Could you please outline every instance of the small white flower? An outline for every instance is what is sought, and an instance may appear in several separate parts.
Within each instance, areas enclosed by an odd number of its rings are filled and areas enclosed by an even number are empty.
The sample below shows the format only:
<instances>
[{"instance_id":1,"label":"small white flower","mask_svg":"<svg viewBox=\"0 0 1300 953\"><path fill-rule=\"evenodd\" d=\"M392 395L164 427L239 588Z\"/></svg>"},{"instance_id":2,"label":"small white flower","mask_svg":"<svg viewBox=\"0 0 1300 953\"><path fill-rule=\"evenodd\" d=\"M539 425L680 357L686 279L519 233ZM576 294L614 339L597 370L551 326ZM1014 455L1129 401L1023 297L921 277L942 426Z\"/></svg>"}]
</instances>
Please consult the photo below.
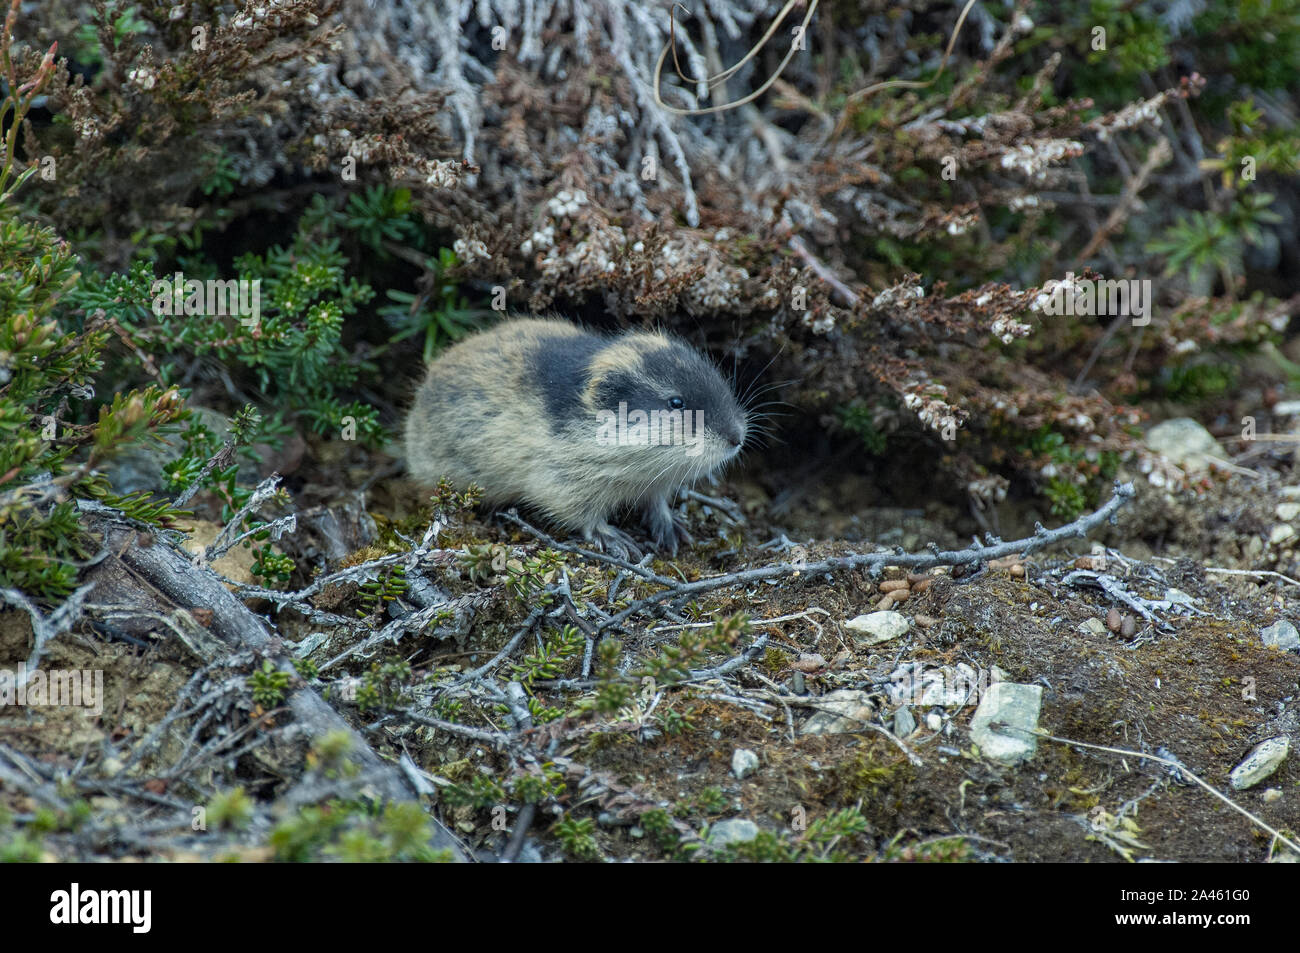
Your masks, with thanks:
<instances>
[{"instance_id":1,"label":"small white flower","mask_svg":"<svg viewBox=\"0 0 1300 953\"><path fill-rule=\"evenodd\" d=\"M143 90L149 90L153 88L156 83L157 76L153 71L143 67L136 67L128 72L127 80Z\"/></svg>"}]
</instances>

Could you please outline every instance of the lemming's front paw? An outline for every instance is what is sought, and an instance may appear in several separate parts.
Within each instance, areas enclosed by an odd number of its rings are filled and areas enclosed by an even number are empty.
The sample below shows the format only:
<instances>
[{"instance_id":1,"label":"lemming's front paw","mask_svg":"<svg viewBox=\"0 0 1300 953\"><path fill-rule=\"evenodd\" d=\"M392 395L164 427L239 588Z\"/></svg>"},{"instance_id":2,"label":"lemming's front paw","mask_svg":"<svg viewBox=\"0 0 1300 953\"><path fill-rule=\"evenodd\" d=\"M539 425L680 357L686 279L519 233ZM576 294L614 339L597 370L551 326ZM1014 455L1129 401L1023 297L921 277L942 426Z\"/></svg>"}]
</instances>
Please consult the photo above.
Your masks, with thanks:
<instances>
[{"instance_id":1,"label":"lemming's front paw","mask_svg":"<svg viewBox=\"0 0 1300 953\"><path fill-rule=\"evenodd\" d=\"M646 510L646 522L657 549L671 556L676 556L679 545L694 546L694 540L688 530L685 518L671 509L666 499L661 498L650 503Z\"/></svg>"},{"instance_id":2,"label":"lemming's front paw","mask_svg":"<svg viewBox=\"0 0 1300 953\"><path fill-rule=\"evenodd\" d=\"M606 523L601 523L587 534L587 538L599 550L615 557L636 562L643 558L643 552L633 538L626 533Z\"/></svg>"}]
</instances>

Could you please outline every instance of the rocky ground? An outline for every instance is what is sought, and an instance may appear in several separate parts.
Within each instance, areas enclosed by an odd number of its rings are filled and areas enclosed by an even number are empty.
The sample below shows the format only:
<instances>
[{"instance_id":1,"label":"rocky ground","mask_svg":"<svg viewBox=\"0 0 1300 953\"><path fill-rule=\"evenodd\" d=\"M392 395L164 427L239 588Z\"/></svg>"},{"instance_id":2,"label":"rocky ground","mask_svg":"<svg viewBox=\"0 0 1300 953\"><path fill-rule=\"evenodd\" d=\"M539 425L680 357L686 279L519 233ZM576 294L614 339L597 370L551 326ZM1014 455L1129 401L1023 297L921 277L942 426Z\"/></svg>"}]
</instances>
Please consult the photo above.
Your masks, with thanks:
<instances>
[{"instance_id":1,"label":"rocky ground","mask_svg":"<svg viewBox=\"0 0 1300 953\"><path fill-rule=\"evenodd\" d=\"M141 553L165 554L167 546L124 535L121 552L93 568L101 605L127 585L153 592L156 605L131 609L115 627L79 625L44 644L44 668L104 671L104 714L96 720L73 708L27 707L0 722L15 759L0 765L5 810L20 821L48 812L43 840L13 833L7 850L48 857L263 858L287 855L306 826L303 801L371 805L350 820L376 844L388 844L371 769L399 763L441 824L431 841L481 859L669 859L1073 861L1295 861L1300 775L1289 749L1300 739L1296 556L1300 486L1261 471L1224 474L1180 458L1194 478L1177 490L1135 473L1136 497L1083 540L954 567L857 569L826 572L803 568L886 544L909 552L962 549L962 517L943 507L861 507L871 479L850 473L803 482L801 501L780 508L752 469L685 507L700 544L680 559L636 567L560 549L512 521L453 505L438 509L436 538L422 493L399 477L378 482L365 510L345 503L305 513L280 546L332 574L296 594L251 593L239 549L213 566L230 579L269 640L240 643L228 627L240 604L191 605ZM350 753L323 753L321 737L304 737L301 700L322 697L352 738ZM33 629L25 613L7 612L0 630L0 664L11 667L32 653ZM783 572L653 602L669 586L783 564ZM258 670L296 658L280 699L258 694ZM320 856L348 855L334 829L306 837ZM1039 515L1008 505L1002 513L1006 539ZM221 815L210 832L190 829L195 806ZM630 607L631 613L590 652L589 636ZM407 567L402 585L385 586L393 560ZM381 759L357 770L359 746ZM227 818L233 790L249 801Z\"/></svg>"}]
</instances>

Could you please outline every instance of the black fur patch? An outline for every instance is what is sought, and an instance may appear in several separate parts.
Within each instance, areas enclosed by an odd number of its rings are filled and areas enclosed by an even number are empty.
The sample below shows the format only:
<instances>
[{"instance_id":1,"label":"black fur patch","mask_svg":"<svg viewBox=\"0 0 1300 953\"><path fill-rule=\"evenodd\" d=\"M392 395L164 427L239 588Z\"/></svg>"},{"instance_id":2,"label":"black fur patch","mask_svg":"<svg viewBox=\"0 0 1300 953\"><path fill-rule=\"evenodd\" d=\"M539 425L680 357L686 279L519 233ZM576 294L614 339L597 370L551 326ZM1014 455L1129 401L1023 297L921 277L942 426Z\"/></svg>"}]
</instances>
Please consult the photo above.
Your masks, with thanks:
<instances>
[{"instance_id":1,"label":"black fur patch","mask_svg":"<svg viewBox=\"0 0 1300 953\"><path fill-rule=\"evenodd\" d=\"M642 352L637 367L607 373L594 392L595 408L584 407L583 397L590 379L589 368L593 359L605 348L620 343L618 339L586 334L580 337L559 337L543 341L528 355L533 372L530 376L552 422L570 423L594 410L618 413L620 403L626 403L628 412L666 410L670 397L682 397L685 414L703 410L705 427L725 435L739 434L741 414L728 385L710 362L686 345L676 342Z\"/></svg>"},{"instance_id":2,"label":"black fur patch","mask_svg":"<svg viewBox=\"0 0 1300 953\"><path fill-rule=\"evenodd\" d=\"M680 396L684 402L684 411L693 415L697 411L703 411L705 426L714 431L726 435L731 431L739 432L739 410L730 389L716 368L705 358L685 345L673 341L669 346L647 353L643 359L643 368L647 377L672 391L668 396ZM657 409L665 406L662 399L656 394L656 403L644 409Z\"/></svg>"},{"instance_id":3,"label":"black fur patch","mask_svg":"<svg viewBox=\"0 0 1300 953\"><path fill-rule=\"evenodd\" d=\"M607 411L618 414L620 402L626 403L628 412L635 410L643 410L647 411L664 407L664 403L657 390L650 388L644 379L632 373L619 371L607 373L595 390L595 411Z\"/></svg>"},{"instance_id":4,"label":"black fur patch","mask_svg":"<svg viewBox=\"0 0 1300 953\"><path fill-rule=\"evenodd\" d=\"M585 412L581 399L589 381L588 369L593 357L610 342L596 335L584 334L580 336L559 336L542 341L526 356L534 372L524 377L532 381L552 421L569 421Z\"/></svg>"}]
</instances>

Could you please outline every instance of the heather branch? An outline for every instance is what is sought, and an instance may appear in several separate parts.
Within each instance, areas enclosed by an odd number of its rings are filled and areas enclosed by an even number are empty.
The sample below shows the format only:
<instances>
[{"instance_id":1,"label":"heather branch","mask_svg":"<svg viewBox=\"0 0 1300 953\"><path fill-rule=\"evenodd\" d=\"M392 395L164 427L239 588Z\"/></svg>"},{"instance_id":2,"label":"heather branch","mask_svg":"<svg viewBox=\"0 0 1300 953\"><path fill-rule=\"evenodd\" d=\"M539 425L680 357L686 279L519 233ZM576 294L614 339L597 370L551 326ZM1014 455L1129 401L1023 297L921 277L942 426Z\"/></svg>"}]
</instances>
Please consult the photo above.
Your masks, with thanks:
<instances>
[{"instance_id":1,"label":"heather branch","mask_svg":"<svg viewBox=\"0 0 1300 953\"><path fill-rule=\"evenodd\" d=\"M277 486L281 479L279 473L274 473L257 486L246 503L226 524L219 535L207 549L206 559L215 560L244 539L262 531L269 531L272 539L279 539L284 532L293 532L296 528L296 515L287 516L268 524L260 525L237 536L231 536L252 513L259 506L276 495ZM220 457L225 451L224 447L216 456Z\"/></svg>"},{"instance_id":2,"label":"heather branch","mask_svg":"<svg viewBox=\"0 0 1300 953\"><path fill-rule=\"evenodd\" d=\"M669 14L672 20L671 37L660 54L655 67L652 84L655 104L667 112L681 116L701 115L733 109L751 102L758 98L777 81L799 47L793 41L790 47L772 75L754 91L738 100L713 106L684 109L668 106L662 99L659 92L664 63L670 48L675 54L675 10ZM728 78L764 47L791 10L800 0L788 0L769 29L754 47L734 66L710 78L706 82L721 82ZM804 34L818 5L818 0L812 0L800 28Z\"/></svg>"},{"instance_id":3,"label":"heather branch","mask_svg":"<svg viewBox=\"0 0 1300 953\"><path fill-rule=\"evenodd\" d=\"M530 525L512 512L504 512L502 516L531 534L549 548L559 551L571 553L593 561L605 563L634 574L645 580L663 585L673 585L676 581L657 574L641 565L624 559L574 545L559 542L544 532Z\"/></svg>"},{"instance_id":4,"label":"heather branch","mask_svg":"<svg viewBox=\"0 0 1300 953\"><path fill-rule=\"evenodd\" d=\"M33 635L33 647L17 685L21 689L38 667L46 644L58 634L67 631L83 614L85 598L94 587L95 583L89 583L78 588L48 616L41 613L38 607L22 592L16 589L0 589L0 602L25 611L30 619Z\"/></svg>"},{"instance_id":5,"label":"heather branch","mask_svg":"<svg viewBox=\"0 0 1300 953\"><path fill-rule=\"evenodd\" d=\"M351 566L318 579L303 589L292 592L287 592L255 586L240 586L236 594L241 598L259 598L272 601L279 607L289 604L306 604L309 599L331 585L346 582L363 583L377 578L380 571L388 567L407 564L412 554L404 552L380 557L355 566ZM458 559L458 553L450 550L435 550L429 551L418 549L414 553L422 560L432 560L439 564L448 564Z\"/></svg>"},{"instance_id":6,"label":"heather branch","mask_svg":"<svg viewBox=\"0 0 1300 953\"><path fill-rule=\"evenodd\" d=\"M924 81L894 80L884 81L854 92L846 98L838 121L832 135L833 139L839 136L852 113L851 107L859 101L880 90L893 87L919 89L928 88L942 76L954 48L958 36L964 23L976 0L967 0L959 16L941 60L939 69L931 79Z\"/></svg>"},{"instance_id":7,"label":"heather branch","mask_svg":"<svg viewBox=\"0 0 1300 953\"><path fill-rule=\"evenodd\" d=\"M475 728L423 715L409 708L394 709L395 714L416 724L488 744L500 749L508 747L517 737L517 732L498 732Z\"/></svg>"},{"instance_id":8,"label":"heather branch","mask_svg":"<svg viewBox=\"0 0 1300 953\"><path fill-rule=\"evenodd\" d=\"M12 0L12 5L0 34L0 64L8 85L8 96L0 102L0 119L12 110L11 121L3 141L4 157L0 169L0 196L7 194L9 183L14 171L16 145L22 124L35 99L48 84L54 73L54 57L58 47L57 42L52 45L43 58L35 74L25 83L19 83L10 50L13 42L13 30L21 0ZM19 183L35 168L30 166L19 179Z\"/></svg>"},{"instance_id":9,"label":"heather branch","mask_svg":"<svg viewBox=\"0 0 1300 953\"><path fill-rule=\"evenodd\" d=\"M680 599L727 586L740 585L799 573L810 576L821 573L861 569L875 574L888 565L920 571L935 567L979 564L1011 554L1027 554L1064 540L1086 536L1092 529L1113 518L1115 513L1136 494L1132 483L1122 484L1117 483L1112 498L1095 512L1054 530L1037 525L1035 534L1027 539L1005 542L995 540L985 546L978 545L955 551L934 551L923 554L909 554L902 552L882 552L834 557L814 563L784 563L715 576L687 583L673 583L670 587L638 600L600 625L599 629L615 627L649 606L671 599Z\"/></svg>"}]
</instances>

